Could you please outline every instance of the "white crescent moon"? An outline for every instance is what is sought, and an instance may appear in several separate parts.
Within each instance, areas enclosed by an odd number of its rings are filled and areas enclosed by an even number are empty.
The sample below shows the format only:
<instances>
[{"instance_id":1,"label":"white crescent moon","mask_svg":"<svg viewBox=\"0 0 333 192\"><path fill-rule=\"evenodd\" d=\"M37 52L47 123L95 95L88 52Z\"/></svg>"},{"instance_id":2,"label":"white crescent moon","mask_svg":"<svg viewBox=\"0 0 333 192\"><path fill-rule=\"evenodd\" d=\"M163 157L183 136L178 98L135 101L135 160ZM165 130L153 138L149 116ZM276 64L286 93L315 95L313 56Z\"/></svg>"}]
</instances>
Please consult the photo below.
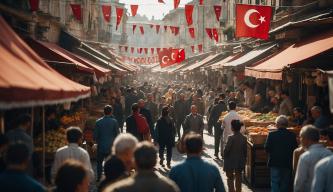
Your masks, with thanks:
<instances>
[{"instance_id":1,"label":"white crescent moon","mask_svg":"<svg viewBox=\"0 0 333 192\"><path fill-rule=\"evenodd\" d=\"M162 64L166 65L164 64L166 64L165 59L165 58L169 58L167 56L163 56L162 59Z\"/></svg>"},{"instance_id":2,"label":"white crescent moon","mask_svg":"<svg viewBox=\"0 0 333 192\"><path fill-rule=\"evenodd\" d=\"M244 16L244 21L247 26L251 28L255 28L259 26L260 25L253 25L255 24L251 23L250 18L251 14L255 13L259 13L258 11L254 9L251 9L247 11Z\"/></svg>"},{"instance_id":3,"label":"white crescent moon","mask_svg":"<svg viewBox=\"0 0 333 192\"><path fill-rule=\"evenodd\" d=\"M176 58L174 58L175 53L173 53L172 52L171 57L172 60L176 60Z\"/></svg>"}]
</instances>

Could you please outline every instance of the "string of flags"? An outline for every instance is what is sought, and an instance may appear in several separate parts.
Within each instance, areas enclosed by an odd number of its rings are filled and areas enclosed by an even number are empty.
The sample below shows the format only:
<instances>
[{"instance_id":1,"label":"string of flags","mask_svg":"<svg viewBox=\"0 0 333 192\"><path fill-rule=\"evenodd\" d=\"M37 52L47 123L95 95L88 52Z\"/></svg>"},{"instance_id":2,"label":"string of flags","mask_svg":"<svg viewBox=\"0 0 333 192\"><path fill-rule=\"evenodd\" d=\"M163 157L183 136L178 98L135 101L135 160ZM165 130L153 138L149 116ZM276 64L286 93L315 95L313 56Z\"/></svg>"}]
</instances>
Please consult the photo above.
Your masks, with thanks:
<instances>
[{"instance_id":1,"label":"string of flags","mask_svg":"<svg viewBox=\"0 0 333 192\"><path fill-rule=\"evenodd\" d=\"M158 54L162 51L164 51L170 49L176 49L171 47L165 48L159 48L149 47L151 48L145 47L135 47L124 45L120 45L118 46L119 52L123 52L133 54L144 54L148 55L149 54L154 55L155 53ZM198 49L197 48L198 52L202 52L202 44L198 44L200 45L197 45ZM193 54L195 51L195 45L192 45L191 47Z\"/></svg>"}]
</instances>

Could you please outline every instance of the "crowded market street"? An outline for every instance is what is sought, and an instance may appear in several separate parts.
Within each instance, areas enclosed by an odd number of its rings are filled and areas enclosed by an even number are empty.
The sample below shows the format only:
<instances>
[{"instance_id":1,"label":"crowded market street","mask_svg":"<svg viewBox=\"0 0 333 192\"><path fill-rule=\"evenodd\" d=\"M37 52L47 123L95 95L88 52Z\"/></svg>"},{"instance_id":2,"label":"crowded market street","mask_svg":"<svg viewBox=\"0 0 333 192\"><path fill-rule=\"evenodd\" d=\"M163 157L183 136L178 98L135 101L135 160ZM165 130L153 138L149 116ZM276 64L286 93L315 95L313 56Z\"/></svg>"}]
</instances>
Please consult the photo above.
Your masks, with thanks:
<instances>
[{"instance_id":1,"label":"crowded market street","mask_svg":"<svg viewBox=\"0 0 333 192\"><path fill-rule=\"evenodd\" d=\"M0 192L248 192L333 192L333 0L1 0L0 5Z\"/></svg>"}]
</instances>

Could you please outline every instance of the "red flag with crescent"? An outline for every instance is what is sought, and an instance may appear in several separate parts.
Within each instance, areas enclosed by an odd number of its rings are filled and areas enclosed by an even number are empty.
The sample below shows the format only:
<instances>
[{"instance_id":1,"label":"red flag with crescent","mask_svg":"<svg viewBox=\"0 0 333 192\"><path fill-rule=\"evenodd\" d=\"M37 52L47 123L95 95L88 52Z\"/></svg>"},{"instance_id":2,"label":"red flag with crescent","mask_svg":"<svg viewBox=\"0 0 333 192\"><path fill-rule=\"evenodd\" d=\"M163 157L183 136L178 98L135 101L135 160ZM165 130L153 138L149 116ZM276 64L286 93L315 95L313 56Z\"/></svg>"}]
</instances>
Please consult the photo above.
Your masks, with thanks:
<instances>
[{"instance_id":1,"label":"red flag with crescent","mask_svg":"<svg viewBox=\"0 0 333 192\"><path fill-rule=\"evenodd\" d=\"M106 22L110 22L111 14L111 6L109 5L102 5L102 8L103 16Z\"/></svg>"},{"instance_id":2,"label":"red flag with crescent","mask_svg":"<svg viewBox=\"0 0 333 192\"><path fill-rule=\"evenodd\" d=\"M143 36L144 34L144 27L142 26L140 26L140 31Z\"/></svg>"},{"instance_id":3,"label":"red flag with crescent","mask_svg":"<svg viewBox=\"0 0 333 192\"><path fill-rule=\"evenodd\" d=\"M199 52L201 53L203 50L203 45L201 44L199 44L198 47Z\"/></svg>"},{"instance_id":4,"label":"red flag with crescent","mask_svg":"<svg viewBox=\"0 0 333 192\"><path fill-rule=\"evenodd\" d=\"M180 0L174 0L174 9L177 9L180 3Z\"/></svg>"},{"instance_id":5,"label":"red flag with crescent","mask_svg":"<svg viewBox=\"0 0 333 192\"><path fill-rule=\"evenodd\" d=\"M195 46L193 45L191 46L192 52L193 54L195 50Z\"/></svg>"},{"instance_id":6,"label":"red flag with crescent","mask_svg":"<svg viewBox=\"0 0 333 192\"><path fill-rule=\"evenodd\" d=\"M159 52L159 60L161 68L162 68L176 64L182 62L185 58L185 50L183 49L163 49L163 50Z\"/></svg>"},{"instance_id":7,"label":"red flag with crescent","mask_svg":"<svg viewBox=\"0 0 333 192\"><path fill-rule=\"evenodd\" d=\"M212 31L213 35L213 36L216 42L218 42L219 38L217 29L215 28L214 27Z\"/></svg>"},{"instance_id":8,"label":"red flag with crescent","mask_svg":"<svg viewBox=\"0 0 333 192\"><path fill-rule=\"evenodd\" d=\"M144 48L145 55L146 54L148 54L148 48Z\"/></svg>"},{"instance_id":9,"label":"red flag with crescent","mask_svg":"<svg viewBox=\"0 0 333 192\"><path fill-rule=\"evenodd\" d=\"M123 14L123 8L117 7L116 8L117 21L116 24L116 30L117 30L122 18Z\"/></svg>"},{"instance_id":10,"label":"red flag with crescent","mask_svg":"<svg viewBox=\"0 0 333 192\"><path fill-rule=\"evenodd\" d=\"M222 9L221 5L214 5L214 6L215 15L218 22L220 19L221 13L221 9Z\"/></svg>"},{"instance_id":11,"label":"red flag with crescent","mask_svg":"<svg viewBox=\"0 0 333 192\"><path fill-rule=\"evenodd\" d=\"M174 28L175 32L175 36L179 34L179 27L176 27Z\"/></svg>"},{"instance_id":12,"label":"red flag with crescent","mask_svg":"<svg viewBox=\"0 0 333 192\"><path fill-rule=\"evenodd\" d=\"M131 52L133 55L134 51L134 47L131 47Z\"/></svg>"},{"instance_id":13,"label":"red flag with crescent","mask_svg":"<svg viewBox=\"0 0 333 192\"><path fill-rule=\"evenodd\" d=\"M199 0L199 4L202 5L203 5L203 1L205 0Z\"/></svg>"},{"instance_id":14,"label":"red flag with crescent","mask_svg":"<svg viewBox=\"0 0 333 192\"><path fill-rule=\"evenodd\" d=\"M158 34L160 29L160 25L156 25L156 33Z\"/></svg>"},{"instance_id":15,"label":"red flag with crescent","mask_svg":"<svg viewBox=\"0 0 333 192\"><path fill-rule=\"evenodd\" d=\"M133 27L133 34L134 34L136 27L136 25L131 26Z\"/></svg>"},{"instance_id":16,"label":"red flag with crescent","mask_svg":"<svg viewBox=\"0 0 333 192\"><path fill-rule=\"evenodd\" d=\"M167 30L168 26L164 26L165 33Z\"/></svg>"},{"instance_id":17,"label":"red flag with crescent","mask_svg":"<svg viewBox=\"0 0 333 192\"><path fill-rule=\"evenodd\" d=\"M194 28L188 28L189 30L190 36L193 38L195 38L195 32Z\"/></svg>"},{"instance_id":18,"label":"red flag with crescent","mask_svg":"<svg viewBox=\"0 0 333 192\"><path fill-rule=\"evenodd\" d=\"M213 36L212 32L212 28L206 28L206 32L210 39L212 39Z\"/></svg>"},{"instance_id":19,"label":"red flag with crescent","mask_svg":"<svg viewBox=\"0 0 333 192\"><path fill-rule=\"evenodd\" d=\"M154 52L154 48L151 48L151 53L153 56Z\"/></svg>"},{"instance_id":20,"label":"red flag with crescent","mask_svg":"<svg viewBox=\"0 0 333 192\"><path fill-rule=\"evenodd\" d=\"M235 36L238 37L252 37L262 39L268 39L269 35L270 26L272 11L272 7L270 6L245 5L243 4L236 4L236 31Z\"/></svg>"}]
</instances>

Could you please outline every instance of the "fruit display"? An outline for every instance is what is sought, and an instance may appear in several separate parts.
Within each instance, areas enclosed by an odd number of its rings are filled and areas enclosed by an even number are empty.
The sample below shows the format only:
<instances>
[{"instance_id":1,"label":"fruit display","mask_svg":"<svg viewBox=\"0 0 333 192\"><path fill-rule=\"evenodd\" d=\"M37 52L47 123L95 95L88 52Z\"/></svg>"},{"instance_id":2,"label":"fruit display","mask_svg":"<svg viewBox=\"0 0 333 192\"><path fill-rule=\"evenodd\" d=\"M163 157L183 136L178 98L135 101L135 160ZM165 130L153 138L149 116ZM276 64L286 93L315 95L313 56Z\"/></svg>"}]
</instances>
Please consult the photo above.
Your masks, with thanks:
<instances>
[{"instance_id":1,"label":"fruit display","mask_svg":"<svg viewBox=\"0 0 333 192\"><path fill-rule=\"evenodd\" d=\"M45 152L48 153L55 153L57 149L66 145L67 144L66 137L65 129L61 128L57 130L52 130L45 133ZM35 151L39 152L43 151L43 137L41 133L35 140Z\"/></svg>"},{"instance_id":2,"label":"fruit display","mask_svg":"<svg viewBox=\"0 0 333 192\"><path fill-rule=\"evenodd\" d=\"M62 116L60 120L63 125L66 126L72 125L81 124L84 119L85 121L86 116L86 112L82 111L78 111L71 115L66 115Z\"/></svg>"}]
</instances>

